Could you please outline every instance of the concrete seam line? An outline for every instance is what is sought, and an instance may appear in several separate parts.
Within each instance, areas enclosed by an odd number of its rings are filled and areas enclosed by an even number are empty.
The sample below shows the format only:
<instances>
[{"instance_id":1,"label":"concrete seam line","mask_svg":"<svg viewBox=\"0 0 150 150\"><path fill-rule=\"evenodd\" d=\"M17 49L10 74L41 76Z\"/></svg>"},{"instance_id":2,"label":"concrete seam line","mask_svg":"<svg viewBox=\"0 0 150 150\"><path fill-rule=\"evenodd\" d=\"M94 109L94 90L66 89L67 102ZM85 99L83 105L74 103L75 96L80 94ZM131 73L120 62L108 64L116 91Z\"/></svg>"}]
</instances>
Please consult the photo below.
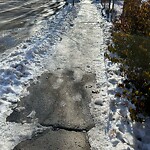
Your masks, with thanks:
<instances>
[{"instance_id":1,"label":"concrete seam line","mask_svg":"<svg viewBox=\"0 0 150 150\"><path fill-rule=\"evenodd\" d=\"M42 126L47 128L51 128L55 131L63 129L62 130L70 131L79 132L89 132L87 131L92 130L90 129L94 127L92 127L88 129L86 128L73 128L59 125L56 124L54 125L49 124L51 125L42 125L41 123Z\"/></svg>"}]
</instances>

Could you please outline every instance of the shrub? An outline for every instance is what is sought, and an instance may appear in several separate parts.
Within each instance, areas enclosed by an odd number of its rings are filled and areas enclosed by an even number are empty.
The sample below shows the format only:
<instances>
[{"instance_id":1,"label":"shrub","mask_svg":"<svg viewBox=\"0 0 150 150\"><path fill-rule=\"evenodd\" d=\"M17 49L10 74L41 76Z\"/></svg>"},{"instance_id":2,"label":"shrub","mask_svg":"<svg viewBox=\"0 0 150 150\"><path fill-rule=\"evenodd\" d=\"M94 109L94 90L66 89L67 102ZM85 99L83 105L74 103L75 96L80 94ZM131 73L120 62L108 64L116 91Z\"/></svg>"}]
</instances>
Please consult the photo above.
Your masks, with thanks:
<instances>
[{"instance_id":1,"label":"shrub","mask_svg":"<svg viewBox=\"0 0 150 150\"><path fill-rule=\"evenodd\" d=\"M131 109L129 110L131 114L131 118L134 120L141 121L140 117L138 117L138 114L141 113L146 115L150 115L150 59L150 5L150 0L143 2L140 1L142 0L125 0L124 5L123 12L119 20L120 21L115 22L114 25L115 32L112 33L112 38L113 44L109 46L109 51L112 53L116 53L118 56L118 58L111 58L113 57L107 55L108 58L112 61L116 63L117 62L121 63L120 69L122 73L126 78L121 86L117 85L121 87L125 90L124 91L121 96L125 96L134 104L135 104L136 108L135 110ZM132 90L130 89L132 86ZM118 95L120 96L118 93L116 96Z\"/></svg>"},{"instance_id":2,"label":"shrub","mask_svg":"<svg viewBox=\"0 0 150 150\"><path fill-rule=\"evenodd\" d=\"M123 12L118 22L115 23L115 28L126 33L134 34L138 34L143 35L150 36L150 4L150 0L143 2L140 1L142 0L125 0L124 3Z\"/></svg>"}]
</instances>

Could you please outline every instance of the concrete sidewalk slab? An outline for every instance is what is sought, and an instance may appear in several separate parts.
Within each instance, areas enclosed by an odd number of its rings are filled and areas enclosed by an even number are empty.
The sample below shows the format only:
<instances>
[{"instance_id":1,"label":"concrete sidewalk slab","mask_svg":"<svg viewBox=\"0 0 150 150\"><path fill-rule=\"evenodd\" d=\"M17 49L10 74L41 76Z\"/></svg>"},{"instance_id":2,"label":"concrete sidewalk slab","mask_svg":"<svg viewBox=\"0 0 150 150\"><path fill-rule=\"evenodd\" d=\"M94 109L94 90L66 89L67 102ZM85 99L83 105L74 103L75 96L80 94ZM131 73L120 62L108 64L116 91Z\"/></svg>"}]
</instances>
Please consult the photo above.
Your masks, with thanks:
<instances>
[{"instance_id":1,"label":"concrete sidewalk slab","mask_svg":"<svg viewBox=\"0 0 150 150\"><path fill-rule=\"evenodd\" d=\"M62 130L54 131L50 129L49 129L44 132L36 137L33 138L33 139L25 141L21 143L16 147L15 146L14 150L90 150L90 146L88 142L87 141L87 137L86 133L78 132L73 132L75 131L69 132L71 131Z\"/></svg>"}]
</instances>

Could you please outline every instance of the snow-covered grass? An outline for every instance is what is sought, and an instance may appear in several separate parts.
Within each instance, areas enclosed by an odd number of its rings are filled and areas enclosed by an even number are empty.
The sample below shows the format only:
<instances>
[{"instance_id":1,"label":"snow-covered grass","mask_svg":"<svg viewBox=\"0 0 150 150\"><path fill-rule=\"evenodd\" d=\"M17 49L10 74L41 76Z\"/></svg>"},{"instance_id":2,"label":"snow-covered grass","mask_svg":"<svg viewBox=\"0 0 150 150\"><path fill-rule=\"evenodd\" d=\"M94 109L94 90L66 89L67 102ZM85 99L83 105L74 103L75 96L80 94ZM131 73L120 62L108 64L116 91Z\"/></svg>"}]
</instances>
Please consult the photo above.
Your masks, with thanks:
<instances>
[{"instance_id":1,"label":"snow-covered grass","mask_svg":"<svg viewBox=\"0 0 150 150\"><path fill-rule=\"evenodd\" d=\"M14 146L21 141L26 139L30 137L34 131L41 130L37 127L35 119L35 123L31 124L23 123L25 124L6 122L6 119L12 111L11 109L17 105L16 103L23 97L28 94L27 88L30 86L30 82L36 82L38 76L47 70L45 66L46 66L47 59L51 59L52 55L53 55L54 51L55 44L61 40L61 35L69 29L70 25L77 14L78 9L69 4L64 7L53 16L46 20L42 20L38 22L37 27L32 31L33 35L25 41L13 49L7 51L1 55L0 68L0 128L0 150L8 150L13 149ZM61 7L65 4L62 3Z\"/></svg>"}]
</instances>

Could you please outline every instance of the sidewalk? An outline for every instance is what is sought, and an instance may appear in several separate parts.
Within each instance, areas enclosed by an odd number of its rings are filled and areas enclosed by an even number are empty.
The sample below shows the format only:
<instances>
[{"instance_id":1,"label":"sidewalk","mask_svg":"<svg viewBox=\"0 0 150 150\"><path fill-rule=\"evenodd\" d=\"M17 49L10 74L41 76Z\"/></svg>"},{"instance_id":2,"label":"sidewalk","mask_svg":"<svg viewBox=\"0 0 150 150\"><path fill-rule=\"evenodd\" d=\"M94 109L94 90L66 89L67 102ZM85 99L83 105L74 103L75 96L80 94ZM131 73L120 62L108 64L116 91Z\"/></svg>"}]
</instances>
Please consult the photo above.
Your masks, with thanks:
<instances>
[{"instance_id":1,"label":"sidewalk","mask_svg":"<svg viewBox=\"0 0 150 150\"><path fill-rule=\"evenodd\" d=\"M20 149L29 150L54 150L58 149L63 150L86 150L90 149L90 145L91 143L91 150L98 146L101 142L101 141L94 146L95 142L93 138L94 138L95 134L91 135L99 128L94 128L95 125L92 118L90 111L89 104L94 105L93 101L92 103L93 98L99 97L100 90L97 86L97 77L98 70L102 70L102 68L98 68L100 63L104 68L103 55L101 60L99 60L100 52L101 45L103 44L103 35L102 30L100 26L102 21L99 13L97 9L94 5L91 0L83 0L81 3L81 7L72 27L62 38L62 41L56 45L55 52L52 57L53 59L46 62L49 67L46 66L49 71L41 76L38 80L38 84L32 84L29 90L30 94L19 102L19 107L25 107L25 109L19 113L13 112L7 119L14 122L21 123L25 121L28 123L32 122L32 119L38 118L39 123L43 126L47 128L47 130L41 134L34 136L31 140L27 140L22 142L13 149L16 150ZM95 119L94 113L91 107L91 111L94 118ZM88 136L90 138L90 144L89 144ZM103 75L102 78L106 78Z\"/></svg>"}]
</instances>

